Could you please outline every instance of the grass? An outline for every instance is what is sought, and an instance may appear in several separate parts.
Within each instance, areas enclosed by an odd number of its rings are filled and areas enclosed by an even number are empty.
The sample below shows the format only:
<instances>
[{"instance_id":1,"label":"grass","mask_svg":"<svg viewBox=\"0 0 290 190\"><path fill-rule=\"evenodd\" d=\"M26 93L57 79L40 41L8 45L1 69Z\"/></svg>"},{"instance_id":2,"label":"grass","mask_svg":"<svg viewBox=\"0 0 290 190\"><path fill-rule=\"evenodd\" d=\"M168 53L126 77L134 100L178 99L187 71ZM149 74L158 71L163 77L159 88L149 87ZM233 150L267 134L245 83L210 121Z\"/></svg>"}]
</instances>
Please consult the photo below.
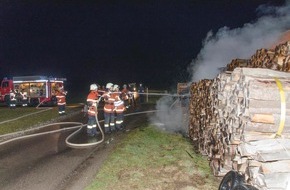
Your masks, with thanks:
<instances>
[{"instance_id":1,"label":"grass","mask_svg":"<svg viewBox=\"0 0 290 190\"><path fill-rule=\"evenodd\" d=\"M181 189L187 187L192 187L189 189L217 189L218 185L217 181L212 175L207 160L200 155L194 152L192 144L186 139L180 135L176 134L170 134L159 130L153 127L154 126L145 127L146 125L133 131L119 144L115 150L106 161L98 173L94 182L85 190L101 190L112 189L116 190L120 189Z\"/></svg>"},{"instance_id":2,"label":"grass","mask_svg":"<svg viewBox=\"0 0 290 190\"><path fill-rule=\"evenodd\" d=\"M0 135L11 133L28 129L32 127L33 126L41 124L49 121L58 117L58 112L57 107L46 108L46 110L42 109L37 109L34 107L18 107L15 109L11 109L7 107L0 107ZM68 107L66 108L67 112L69 112L74 108L70 108ZM16 120L12 120L15 118L20 118ZM30 115L26 117L22 117L26 115ZM5 121L10 120L9 123Z\"/></svg>"}]
</instances>

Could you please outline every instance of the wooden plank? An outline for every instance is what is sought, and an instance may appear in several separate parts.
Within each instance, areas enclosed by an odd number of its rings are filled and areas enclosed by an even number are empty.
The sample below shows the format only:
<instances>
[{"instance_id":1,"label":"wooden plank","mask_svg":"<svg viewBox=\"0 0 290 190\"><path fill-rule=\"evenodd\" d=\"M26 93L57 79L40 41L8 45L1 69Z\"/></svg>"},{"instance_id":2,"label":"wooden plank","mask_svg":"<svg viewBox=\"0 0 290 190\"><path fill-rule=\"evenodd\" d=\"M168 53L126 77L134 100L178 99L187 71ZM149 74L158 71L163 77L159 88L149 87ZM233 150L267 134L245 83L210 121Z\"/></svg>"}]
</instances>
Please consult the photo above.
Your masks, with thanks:
<instances>
[{"instance_id":1,"label":"wooden plank","mask_svg":"<svg viewBox=\"0 0 290 190\"><path fill-rule=\"evenodd\" d=\"M287 151L283 149L281 147L280 149L272 150L274 151L264 152L266 151L262 152L258 151L256 155L252 156L255 159L262 162L267 162L281 160L289 160L290 158L290 153L288 151L290 151L290 149L287 150Z\"/></svg>"},{"instance_id":2,"label":"wooden plank","mask_svg":"<svg viewBox=\"0 0 290 190\"><path fill-rule=\"evenodd\" d=\"M280 161L270 162L262 163L260 166L260 173L265 174L276 173L280 173L280 172L284 173L286 172L290 172L290 160L278 160Z\"/></svg>"},{"instance_id":3,"label":"wooden plank","mask_svg":"<svg viewBox=\"0 0 290 190\"><path fill-rule=\"evenodd\" d=\"M260 189L265 189L266 186L266 189L281 189L285 190L290 189L290 185L289 181L290 177L290 173L288 172L286 173L274 173L263 175L258 175L256 179L257 185L260 186Z\"/></svg>"},{"instance_id":4,"label":"wooden plank","mask_svg":"<svg viewBox=\"0 0 290 190\"><path fill-rule=\"evenodd\" d=\"M262 123L274 124L278 126L279 126L281 118L281 115L279 114L258 114L254 113L256 114L250 114L250 120L251 122ZM285 118L284 125L287 126L289 126L290 124L290 115L287 115L286 113Z\"/></svg>"},{"instance_id":5,"label":"wooden plank","mask_svg":"<svg viewBox=\"0 0 290 190\"><path fill-rule=\"evenodd\" d=\"M263 109L260 113L280 113L281 111L281 101L266 100L254 99L247 99L247 109L248 109L250 113L259 113L255 111L256 110ZM286 101L285 104L286 109L290 114L290 101Z\"/></svg>"},{"instance_id":6,"label":"wooden plank","mask_svg":"<svg viewBox=\"0 0 290 190\"><path fill-rule=\"evenodd\" d=\"M275 133L269 133L253 132L253 131L249 133L247 132L242 134L241 140L242 138L243 140L243 142L248 142L264 140L269 139L273 139L275 135ZM282 138L286 138L288 139L290 138L290 134L288 133L284 134L283 132L282 134Z\"/></svg>"},{"instance_id":7,"label":"wooden plank","mask_svg":"<svg viewBox=\"0 0 290 190\"><path fill-rule=\"evenodd\" d=\"M265 83L267 84L261 83L253 83L255 82L249 83L248 90L247 98L251 99L255 99L271 101L280 101L280 92L276 84L277 83L273 81L272 83ZM290 90L289 86L285 86L284 84L283 88L286 99L289 97L290 97Z\"/></svg>"},{"instance_id":8,"label":"wooden plank","mask_svg":"<svg viewBox=\"0 0 290 190\"><path fill-rule=\"evenodd\" d=\"M259 161L264 161L262 162L268 161L279 160L290 159L290 139L265 139L267 140L262 140L245 143L241 143L237 148L242 156L248 156L253 158Z\"/></svg>"},{"instance_id":9,"label":"wooden plank","mask_svg":"<svg viewBox=\"0 0 290 190\"><path fill-rule=\"evenodd\" d=\"M290 79L290 73L278 71L269 69L261 68L239 68L238 70L237 68L237 73L240 69L240 73L241 71L242 75L249 76L264 78L286 78Z\"/></svg>"},{"instance_id":10,"label":"wooden plank","mask_svg":"<svg viewBox=\"0 0 290 190\"><path fill-rule=\"evenodd\" d=\"M271 114L251 114L250 117L251 122L263 123L274 124L275 122L274 116Z\"/></svg>"},{"instance_id":11,"label":"wooden plank","mask_svg":"<svg viewBox=\"0 0 290 190\"><path fill-rule=\"evenodd\" d=\"M253 132L268 133L271 135L271 134L275 134L278 130L279 129L279 125L278 124L264 123L260 123L252 122L248 121L244 126L244 132L245 134L249 134ZM289 136L290 132L290 125L285 125L282 133L285 135L287 133ZM260 134L256 134L254 135L258 135Z\"/></svg>"}]
</instances>

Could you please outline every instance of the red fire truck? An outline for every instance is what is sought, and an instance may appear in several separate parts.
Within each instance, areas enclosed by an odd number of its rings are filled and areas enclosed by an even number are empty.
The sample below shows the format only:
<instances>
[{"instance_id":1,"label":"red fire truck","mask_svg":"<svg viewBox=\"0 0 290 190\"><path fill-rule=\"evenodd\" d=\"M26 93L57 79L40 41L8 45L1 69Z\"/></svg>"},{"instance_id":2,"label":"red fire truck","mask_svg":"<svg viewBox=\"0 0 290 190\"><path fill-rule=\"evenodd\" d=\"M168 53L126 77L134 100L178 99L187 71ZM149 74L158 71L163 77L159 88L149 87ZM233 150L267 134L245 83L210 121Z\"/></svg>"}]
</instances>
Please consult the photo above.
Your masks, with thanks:
<instances>
[{"instance_id":1,"label":"red fire truck","mask_svg":"<svg viewBox=\"0 0 290 190\"><path fill-rule=\"evenodd\" d=\"M16 92L16 97L18 101L17 101L20 105L20 98L17 98L17 93L23 91L27 92L28 99L29 105L34 106L39 104L44 105L53 106L57 104L55 94L55 90L59 88L64 86L64 81L66 81L66 78L57 78L42 76L19 76L15 77L11 78L13 79L4 78L1 83L0 92L0 102L4 102L8 103L10 98L10 91L13 90Z\"/></svg>"}]
</instances>

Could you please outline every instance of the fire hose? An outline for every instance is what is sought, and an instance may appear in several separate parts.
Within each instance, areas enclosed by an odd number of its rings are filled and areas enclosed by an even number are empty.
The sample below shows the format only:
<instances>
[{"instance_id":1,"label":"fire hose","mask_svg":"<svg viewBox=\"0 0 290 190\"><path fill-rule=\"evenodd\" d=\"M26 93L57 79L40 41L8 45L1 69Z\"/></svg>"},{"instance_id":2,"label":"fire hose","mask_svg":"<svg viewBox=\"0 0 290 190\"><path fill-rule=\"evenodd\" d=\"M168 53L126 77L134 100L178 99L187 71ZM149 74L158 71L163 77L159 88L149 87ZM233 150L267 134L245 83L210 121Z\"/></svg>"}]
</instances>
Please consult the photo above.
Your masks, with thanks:
<instances>
[{"instance_id":1,"label":"fire hose","mask_svg":"<svg viewBox=\"0 0 290 190\"><path fill-rule=\"evenodd\" d=\"M28 138L40 135L44 135L46 134L59 132L67 130L75 130L73 133L68 136L65 140L65 142L68 147L75 148L86 148L93 147L97 145L102 143L105 139L104 131L103 131L101 125L100 127L100 122L103 122L103 120L99 121L98 116L96 111L96 122L99 129L101 133L102 138L98 141L90 143L83 143L79 144L73 143L72 144L71 139L79 133L80 133L83 128L87 126L87 124L85 124L78 122L64 122L54 123L39 127L38 129L43 128L45 128L54 125L73 125L73 126L66 128L62 128L57 130L49 131L38 133L25 135L26 132L20 132L20 134L12 134L2 135L0 136L4 139L6 138L10 139L0 143L0 145L13 141L13 140L22 139ZM157 112L162 110L151 110L149 111L135 112L126 114L123 116L129 116L141 114L152 113ZM159 93L153 93L149 95L151 95L180 96L180 95L161 94ZM20 118L17 118L12 120L8 120L2 123L9 122ZM174 104L176 104L177 100L170 106L170 110ZM40 111L40 112L45 111L50 109L45 109ZM24 117L34 114L34 113L26 115ZM97 102L96 107L97 108L99 103L100 102ZM40 106L39 104L38 107ZM12 137L7 137L10 136Z\"/></svg>"},{"instance_id":2,"label":"fire hose","mask_svg":"<svg viewBox=\"0 0 290 190\"><path fill-rule=\"evenodd\" d=\"M102 139L98 141L89 143L81 143L75 144L77 143L71 143L70 140L71 139L79 133L81 132L82 128L81 128L74 132L66 138L65 143L66 141L66 145L72 148L86 148L93 147L97 145L102 143L104 141L105 137L104 133L101 127L99 122L103 122L103 120L101 121L99 121L97 113L98 113L97 111L95 116L96 118L96 122L99 129L101 133ZM151 111L146 111L130 113L124 115L125 117L128 116L137 115L141 114L152 113L157 112L162 110L149 110ZM179 95L164 94L158 93L153 93L150 95L154 95L177 96L181 96ZM170 109L177 103L177 100L176 100L171 104ZM96 108L98 107L99 103L99 101L97 101ZM188 96L186 95L182 95L181 97Z\"/></svg>"}]
</instances>

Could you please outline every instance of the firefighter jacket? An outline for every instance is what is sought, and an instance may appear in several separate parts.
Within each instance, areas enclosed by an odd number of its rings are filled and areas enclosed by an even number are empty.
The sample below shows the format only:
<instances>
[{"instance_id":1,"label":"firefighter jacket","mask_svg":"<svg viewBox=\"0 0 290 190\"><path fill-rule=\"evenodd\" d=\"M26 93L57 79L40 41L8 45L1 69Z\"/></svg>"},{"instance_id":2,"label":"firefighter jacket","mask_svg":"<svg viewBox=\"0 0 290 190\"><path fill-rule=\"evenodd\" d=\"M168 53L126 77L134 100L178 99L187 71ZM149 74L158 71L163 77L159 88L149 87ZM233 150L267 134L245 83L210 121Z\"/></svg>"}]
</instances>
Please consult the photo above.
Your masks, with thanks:
<instances>
[{"instance_id":1,"label":"firefighter jacket","mask_svg":"<svg viewBox=\"0 0 290 190\"><path fill-rule=\"evenodd\" d=\"M10 94L10 101L16 101L16 95L14 91L11 91Z\"/></svg>"},{"instance_id":2,"label":"firefighter jacket","mask_svg":"<svg viewBox=\"0 0 290 190\"><path fill-rule=\"evenodd\" d=\"M20 92L21 96L22 96L22 100L27 100L27 92Z\"/></svg>"},{"instance_id":3,"label":"firefighter jacket","mask_svg":"<svg viewBox=\"0 0 290 190\"><path fill-rule=\"evenodd\" d=\"M96 106L89 106L88 111L88 115L91 116L95 116L97 112L97 110Z\"/></svg>"},{"instance_id":4,"label":"firefighter jacket","mask_svg":"<svg viewBox=\"0 0 290 190\"><path fill-rule=\"evenodd\" d=\"M87 97L87 103L89 108L88 109L88 115L95 116L95 115L97 111L96 103L97 103L99 96L98 92L96 91L90 91L90 92Z\"/></svg>"},{"instance_id":5,"label":"firefighter jacket","mask_svg":"<svg viewBox=\"0 0 290 190\"><path fill-rule=\"evenodd\" d=\"M99 93L96 91L90 91L90 92L87 97L87 102L89 102L96 103L99 97Z\"/></svg>"},{"instance_id":6,"label":"firefighter jacket","mask_svg":"<svg viewBox=\"0 0 290 190\"><path fill-rule=\"evenodd\" d=\"M119 113L123 113L125 111L125 107L124 102L120 97L119 91L118 93L115 93L115 98L114 107L116 108L114 108L117 114Z\"/></svg>"},{"instance_id":7,"label":"firefighter jacket","mask_svg":"<svg viewBox=\"0 0 290 190\"><path fill-rule=\"evenodd\" d=\"M57 91L56 95L57 101L57 105L66 105L66 96L65 92L63 92Z\"/></svg>"},{"instance_id":8,"label":"firefighter jacket","mask_svg":"<svg viewBox=\"0 0 290 190\"><path fill-rule=\"evenodd\" d=\"M115 99L112 92L108 91L106 92L101 96L104 98L105 105L104 106L104 112L107 113L114 113L114 103Z\"/></svg>"}]
</instances>

